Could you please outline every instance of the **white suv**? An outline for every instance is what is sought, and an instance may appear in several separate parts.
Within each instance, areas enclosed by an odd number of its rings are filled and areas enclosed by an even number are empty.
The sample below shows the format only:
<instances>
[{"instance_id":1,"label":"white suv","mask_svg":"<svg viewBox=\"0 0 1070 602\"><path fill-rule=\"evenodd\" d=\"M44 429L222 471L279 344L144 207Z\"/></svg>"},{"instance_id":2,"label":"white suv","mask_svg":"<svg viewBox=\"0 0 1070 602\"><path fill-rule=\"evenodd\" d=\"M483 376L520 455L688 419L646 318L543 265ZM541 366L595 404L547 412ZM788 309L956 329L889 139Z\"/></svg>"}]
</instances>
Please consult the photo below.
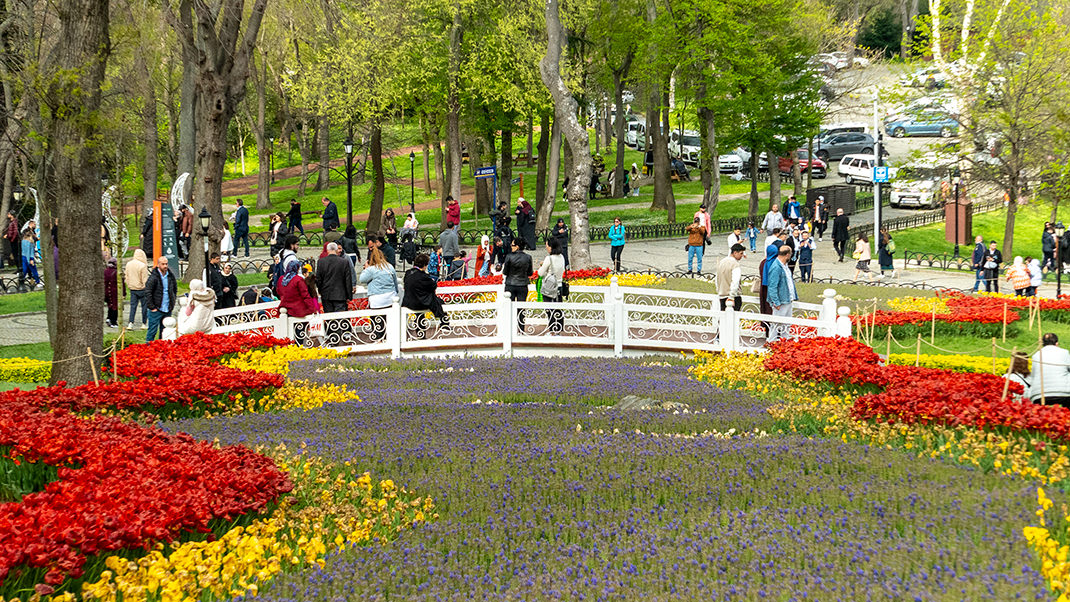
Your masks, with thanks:
<instances>
[{"instance_id":1,"label":"white suv","mask_svg":"<svg viewBox=\"0 0 1070 602\"><path fill-rule=\"evenodd\" d=\"M872 183L872 176L873 168L876 164L876 158L874 154L851 154L843 157L838 165L837 172L844 179L847 184L864 183Z\"/></svg>"}]
</instances>

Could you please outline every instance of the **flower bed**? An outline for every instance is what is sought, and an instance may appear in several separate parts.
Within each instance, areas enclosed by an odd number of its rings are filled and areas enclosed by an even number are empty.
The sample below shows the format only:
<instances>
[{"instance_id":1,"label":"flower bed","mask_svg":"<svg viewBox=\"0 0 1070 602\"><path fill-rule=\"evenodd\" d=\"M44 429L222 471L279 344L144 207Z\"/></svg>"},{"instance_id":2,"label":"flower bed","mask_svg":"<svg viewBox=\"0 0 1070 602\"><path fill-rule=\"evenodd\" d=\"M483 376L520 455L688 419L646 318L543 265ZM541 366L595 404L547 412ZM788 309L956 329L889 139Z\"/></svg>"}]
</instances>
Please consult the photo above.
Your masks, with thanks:
<instances>
[{"instance_id":1,"label":"flower bed","mask_svg":"<svg viewBox=\"0 0 1070 602\"><path fill-rule=\"evenodd\" d=\"M0 600L10 592L54 593L84 576L110 576L102 568L120 561L105 556L110 552L143 550L195 533L211 533L243 516L262 511L294 487L288 476L269 458L240 446L219 447L181 434L170 434L100 414L81 416L74 412L147 410L170 406L189 408L242 410L311 407L354 398L342 387L284 387L282 374L249 370L254 367L285 371L292 360L337 355L330 351L276 347L285 341L247 334L243 335L194 335L120 350L114 372L132 379L68 388L59 386L0 393L0 450L18 466L27 466L32 473L41 473L40 465L58 466L54 479L42 479L43 490L26 492L19 502L0 505ZM230 355L233 367L218 365L212 359Z\"/></svg>"},{"instance_id":2,"label":"flower bed","mask_svg":"<svg viewBox=\"0 0 1070 602\"><path fill-rule=\"evenodd\" d=\"M51 362L26 358L9 358L0 360L0 382L17 382L21 383L44 382L49 380L51 373Z\"/></svg>"},{"instance_id":3,"label":"flower bed","mask_svg":"<svg viewBox=\"0 0 1070 602\"><path fill-rule=\"evenodd\" d=\"M438 288L461 286L496 285L503 284L503 278L500 274L496 276L484 276L471 278L460 280L452 280L442 281L438 283ZM569 270L564 273L564 281L569 281L604 277L611 273L611 270L604 268L591 268L580 270ZM531 277L531 282L537 280L538 276L534 273Z\"/></svg>"}]
</instances>

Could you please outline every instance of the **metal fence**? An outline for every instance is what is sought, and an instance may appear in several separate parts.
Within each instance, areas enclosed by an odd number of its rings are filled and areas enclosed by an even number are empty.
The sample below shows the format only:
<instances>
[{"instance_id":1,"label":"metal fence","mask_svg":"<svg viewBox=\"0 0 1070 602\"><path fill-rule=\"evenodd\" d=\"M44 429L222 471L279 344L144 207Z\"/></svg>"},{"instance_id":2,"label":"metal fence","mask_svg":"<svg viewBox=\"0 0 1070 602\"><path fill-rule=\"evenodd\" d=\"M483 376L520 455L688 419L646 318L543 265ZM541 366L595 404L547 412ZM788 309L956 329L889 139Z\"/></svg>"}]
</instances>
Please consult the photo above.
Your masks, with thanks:
<instances>
[{"instance_id":1,"label":"metal fence","mask_svg":"<svg viewBox=\"0 0 1070 602\"><path fill-rule=\"evenodd\" d=\"M945 221L944 208L938 209L892 219L893 220L882 221L882 226L890 232L909 229ZM970 204L972 214L984 213L997 210L1003 207L1002 199ZM869 238L873 237L873 224L864 224L849 228L849 239L853 240L863 233Z\"/></svg>"}]
</instances>

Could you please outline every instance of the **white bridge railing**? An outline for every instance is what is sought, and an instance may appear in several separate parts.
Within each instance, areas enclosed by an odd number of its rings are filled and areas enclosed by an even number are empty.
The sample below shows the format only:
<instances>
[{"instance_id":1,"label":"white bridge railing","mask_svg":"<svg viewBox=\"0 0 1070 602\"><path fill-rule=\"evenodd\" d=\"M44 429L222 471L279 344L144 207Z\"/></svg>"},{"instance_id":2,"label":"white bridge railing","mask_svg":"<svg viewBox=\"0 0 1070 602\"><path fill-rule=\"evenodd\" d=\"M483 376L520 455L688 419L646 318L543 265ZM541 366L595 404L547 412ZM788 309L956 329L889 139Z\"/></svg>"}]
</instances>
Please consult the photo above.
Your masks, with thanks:
<instances>
[{"instance_id":1,"label":"white bridge railing","mask_svg":"<svg viewBox=\"0 0 1070 602\"><path fill-rule=\"evenodd\" d=\"M442 287L437 290L448 316L448 325L442 325L428 313L403 309L397 297L391 307L322 314L324 329L322 337L308 337L308 318L290 318L277 302L216 310L214 333L257 331L292 340L306 346L327 346L354 353L387 354L398 358L405 354L459 352L505 355L542 353L547 347L586 349L622 357L626 352L673 351L755 351L767 343L769 330L786 333L789 338L841 335L850 336L849 308L837 306L834 289L824 290L822 304L794 302L792 317L761 314L757 297L743 296L742 307L721 311L717 295L618 286L614 277L608 287L573 286L566 303L534 302L534 285L529 290L529 300L513 301L500 285Z\"/></svg>"}]
</instances>

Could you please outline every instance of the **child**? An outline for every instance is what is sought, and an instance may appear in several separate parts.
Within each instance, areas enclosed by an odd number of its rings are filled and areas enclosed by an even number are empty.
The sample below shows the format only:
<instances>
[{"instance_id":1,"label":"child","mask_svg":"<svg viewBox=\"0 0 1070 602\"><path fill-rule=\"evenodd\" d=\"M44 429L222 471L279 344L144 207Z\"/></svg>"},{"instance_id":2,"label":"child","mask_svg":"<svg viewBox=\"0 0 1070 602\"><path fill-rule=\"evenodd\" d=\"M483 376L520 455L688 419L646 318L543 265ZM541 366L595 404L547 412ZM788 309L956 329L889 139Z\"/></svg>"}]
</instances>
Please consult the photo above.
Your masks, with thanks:
<instances>
[{"instance_id":1,"label":"child","mask_svg":"<svg viewBox=\"0 0 1070 602\"><path fill-rule=\"evenodd\" d=\"M427 268L427 274L431 276L435 281L439 281L442 251L441 247L436 247L429 255L429 262Z\"/></svg>"},{"instance_id":2,"label":"child","mask_svg":"<svg viewBox=\"0 0 1070 602\"><path fill-rule=\"evenodd\" d=\"M23 232L23 238L21 244L21 254L22 272L23 276L29 276L33 278L38 288L43 288L42 282L38 274L35 258L36 245L33 236L33 229L28 229Z\"/></svg>"},{"instance_id":3,"label":"child","mask_svg":"<svg viewBox=\"0 0 1070 602\"><path fill-rule=\"evenodd\" d=\"M750 249L751 253L756 251L756 242L758 237L759 231L755 226L755 225L752 221L746 231L746 235L749 242Z\"/></svg>"},{"instance_id":4,"label":"child","mask_svg":"<svg viewBox=\"0 0 1070 602\"><path fill-rule=\"evenodd\" d=\"M448 280L461 280L467 278L467 266L468 260L466 251L462 250L457 258L452 261L449 269Z\"/></svg>"},{"instance_id":5,"label":"child","mask_svg":"<svg viewBox=\"0 0 1070 602\"><path fill-rule=\"evenodd\" d=\"M260 294L259 303L268 303L272 302L276 300L272 293L271 288L265 288L261 290Z\"/></svg>"},{"instance_id":6,"label":"child","mask_svg":"<svg viewBox=\"0 0 1070 602\"><path fill-rule=\"evenodd\" d=\"M322 309L318 296L318 290L316 286L316 279L315 274L311 271L310 267L307 265L302 268L303 277L305 280L309 295L311 298L312 304L318 314Z\"/></svg>"}]
</instances>

